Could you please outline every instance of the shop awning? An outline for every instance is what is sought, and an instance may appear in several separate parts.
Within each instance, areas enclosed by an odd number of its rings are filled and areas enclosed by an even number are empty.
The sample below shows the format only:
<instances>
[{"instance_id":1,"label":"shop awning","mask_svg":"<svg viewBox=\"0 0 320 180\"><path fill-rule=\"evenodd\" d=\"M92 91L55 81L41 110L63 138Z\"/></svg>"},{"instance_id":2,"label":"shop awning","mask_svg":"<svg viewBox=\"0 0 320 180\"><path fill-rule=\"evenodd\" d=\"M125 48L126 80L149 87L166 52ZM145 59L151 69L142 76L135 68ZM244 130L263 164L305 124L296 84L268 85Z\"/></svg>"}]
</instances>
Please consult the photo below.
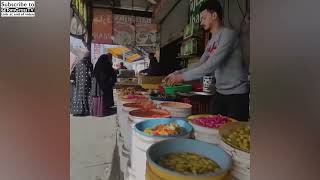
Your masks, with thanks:
<instances>
[{"instance_id":1,"label":"shop awning","mask_svg":"<svg viewBox=\"0 0 320 180\"><path fill-rule=\"evenodd\" d=\"M133 51L126 47L121 46L123 47L110 48L109 47L108 52L112 54L114 56L120 59L122 59L126 61L127 62L133 62L139 60L143 58L143 56Z\"/></svg>"}]
</instances>

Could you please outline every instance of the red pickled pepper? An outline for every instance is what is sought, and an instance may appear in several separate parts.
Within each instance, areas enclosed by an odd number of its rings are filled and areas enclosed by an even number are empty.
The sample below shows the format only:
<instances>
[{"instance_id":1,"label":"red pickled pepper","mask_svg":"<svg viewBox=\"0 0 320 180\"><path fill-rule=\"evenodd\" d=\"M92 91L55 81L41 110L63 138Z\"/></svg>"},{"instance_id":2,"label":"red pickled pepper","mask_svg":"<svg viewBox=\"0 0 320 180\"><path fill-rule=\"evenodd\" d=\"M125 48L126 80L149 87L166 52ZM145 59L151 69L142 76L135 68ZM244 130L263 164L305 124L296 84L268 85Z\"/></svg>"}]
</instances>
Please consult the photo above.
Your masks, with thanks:
<instances>
[{"instance_id":1,"label":"red pickled pepper","mask_svg":"<svg viewBox=\"0 0 320 180\"><path fill-rule=\"evenodd\" d=\"M198 118L193 120L192 122L198 125L210 128L218 128L222 125L227 123L231 121L227 118L227 117L219 115L214 115L212 116L211 116L207 118Z\"/></svg>"}]
</instances>

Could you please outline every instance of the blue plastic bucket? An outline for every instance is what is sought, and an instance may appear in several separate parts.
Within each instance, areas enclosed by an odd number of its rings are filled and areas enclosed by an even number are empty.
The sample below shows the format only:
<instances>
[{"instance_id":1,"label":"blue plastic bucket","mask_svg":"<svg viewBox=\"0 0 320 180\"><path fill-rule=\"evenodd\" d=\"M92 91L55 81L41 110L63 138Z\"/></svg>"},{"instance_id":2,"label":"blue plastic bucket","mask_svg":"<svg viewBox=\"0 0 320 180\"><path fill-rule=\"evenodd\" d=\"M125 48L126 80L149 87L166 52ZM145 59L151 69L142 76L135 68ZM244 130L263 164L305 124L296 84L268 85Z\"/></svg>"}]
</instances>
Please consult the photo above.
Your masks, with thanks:
<instances>
[{"instance_id":1,"label":"blue plastic bucket","mask_svg":"<svg viewBox=\"0 0 320 180\"><path fill-rule=\"evenodd\" d=\"M136 180L145 180L146 166L147 158L146 153L150 146L157 142L162 141L168 139L173 139L190 138L192 130L193 130L191 125L183 119L171 118L161 118L157 119L150 119L139 122L134 126L134 130L132 138L131 159L131 168L133 168ZM151 128L161 124L168 124L170 123L175 123L182 128L182 132L180 134L172 136L157 136L144 133L145 128Z\"/></svg>"},{"instance_id":2,"label":"blue plastic bucket","mask_svg":"<svg viewBox=\"0 0 320 180\"><path fill-rule=\"evenodd\" d=\"M171 137L173 138L184 137L191 134L191 133L193 129L192 125L185 121L186 120L175 118L163 118L159 119L152 119L143 121L136 124L135 123L134 131L139 134L143 136L155 138L166 138ZM182 128L182 132L180 134L176 135L169 136L161 135L157 136L148 134L143 131L147 128L151 128L161 124L168 124L170 123L175 123Z\"/></svg>"},{"instance_id":3,"label":"blue plastic bucket","mask_svg":"<svg viewBox=\"0 0 320 180\"><path fill-rule=\"evenodd\" d=\"M232 166L232 160L230 156L222 149L216 145L211 144L199 141L188 139L170 139L166 140L153 144L147 151L147 161L149 169L148 173L158 177L165 180L175 179L194 180L219 180L224 178L228 173ZM195 153L206 157L214 161L219 165L221 169L217 172L200 175L185 175L162 167L156 163L161 157L167 154L174 153L178 153L183 152Z\"/></svg>"}]
</instances>

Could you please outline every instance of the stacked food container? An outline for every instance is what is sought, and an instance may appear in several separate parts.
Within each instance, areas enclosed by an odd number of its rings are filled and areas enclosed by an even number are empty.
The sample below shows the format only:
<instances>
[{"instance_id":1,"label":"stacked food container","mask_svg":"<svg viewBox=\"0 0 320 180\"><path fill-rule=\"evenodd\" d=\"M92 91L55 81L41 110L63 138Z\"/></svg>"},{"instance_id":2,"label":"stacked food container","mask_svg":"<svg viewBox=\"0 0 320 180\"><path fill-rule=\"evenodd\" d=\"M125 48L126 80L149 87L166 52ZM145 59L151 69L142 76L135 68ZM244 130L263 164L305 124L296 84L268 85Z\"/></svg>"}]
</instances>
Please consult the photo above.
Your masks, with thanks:
<instances>
[{"instance_id":1,"label":"stacked food container","mask_svg":"<svg viewBox=\"0 0 320 180\"><path fill-rule=\"evenodd\" d=\"M223 180L227 176L230 169L232 165L232 160L230 156L223 150L216 145L206 143L199 141L188 139L170 139L153 144L147 151L147 161L146 180Z\"/></svg>"},{"instance_id":2,"label":"stacked food container","mask_svg":"<svg viewBox=\"0 0 320 180\"><path fill-rule=\"evenodd\" d=\"M169 111L158 109L139 109L137 110L133 110L129 112L129 115L127 121L128 128L127 126L128 137L126 137L128 142L128 146L130 146L130 163L128 164L127 173L127 177L124 177L130 180L138 180L137 177L141 178L140 177L142 172L141 168L145 163L145 161L143 161L143 155L141 155L141 151L138 150L136 144L134 144L140 141L135 137L137 136L135 132L135 125L138 123L143 122L147 120L156 120L160 118L167 118L171 117L171 115ZM141 160L142 157L142 162Z\"/></svg>"},{"instance_id":3,"label":"stacked food container","mask_svg":"<svg viewBox=\"0 0 320 180\"><path fill-rule=\"evenodd\" d=\"M192 105L186 103L174 102L163 102L165 103L161 103L160 106L161 109L164 109L170 112L172 116L172 117L181 118L186 118L191 115L192 111Z\"/></svg>"},{"instance_id":4,"label":"stacked food container","mask_svg":"<svg viewBox=\"0 0 320 180\"><path fill-rule=\"evenodd\" d=\"M162 119L156 119L146 120L136 124L134 128L132 145L132 149L130 175L130 180L144 180L146 171L146 163L145 163L147 159L146 152L150 146L157 142L159 142L167 139L184 138L190 138L192 130L192 126L184 120L168 118Z\"/></svg>"},{"instance_id":5,"label":"stacked food container","mask_svg":"<svg viewBox=\"0 0 320 180\"><path fill-rule=\"evenodd\" d=\"M121 132L118 133L120 156L120 160L121 170L124 174L124 180L221 180L245 180L250 179L250 128L247 124L239 123L235 120L231 118L218 115L201 114L197 115L192 115L192 105L188 103L176 102L180 100L174 98L165 102L157 101L157 105L149 95L131 91L128 93L119 93L118 108L119 123Z\"/></svg>"},{"instance_id":6,"label":"stacked food container","mask_svg":"<svg viewBox=\"0 0 320 180\"><path fill-rule=\"evenodd\" d=\"M233 162L233 166L231 171L231 175L236 178L240 180L250 180L250 127L248 123L240 122L232 122L234 123L230 123L223 126L219 129L219 134L221 138L221 140L219 146L232 156Z\"/></svg>"},{"instance_id":7,"label":"stacked food container","mask_svg":"<svg viewBox=\"0 0 320 180\"><path fill-rule=\"evenodd\" d=\"M138 94L140 95L125 95L120 97L119 99L119 103L117 105L117 110L119 121L121 135L123 135L125 130L125 126L126 118L124 116L126 115L123 112L123 104L129 103L133 103L138 101L147 100L147 96L146 98L144 95Z\"/></svg>"},{"instance_id":8,"label":"stacked food container","mask_svg":"<svg viewBox=\"0 0 320 180\"><path fill-rule=\"evenodd\" d=\"M201 141L213 144L219 144L220 142L219 129L221 126L230 122L234 122L237 120L223 116L219 115L199 114L201 115L197 115L189 116L188 119L191 125L193 126L195 139Z\"/></svg>"},{"instance_id":9,"label":"stacked food container","mask_svg":"<svg viewBox=\"0 0 320 180\"><path fill-rule=\"evenodd\" d=\"M118 153L120 157L120 168L123 173L126 174L127 170L127 164L130 158L130 152L128 148L129 147L125 147L126 125L125 127L128 118L127 114L123 113L123 105L129 103L139 102L147 100L147 97L144 95L139 91L135 91L135 89L133 88L123 88L116 93L117 95L115 99L116 99L117 107L117 121L119 128L117 129L119 129L117 133L117 139Z\"/></svg>"}]
</instances>

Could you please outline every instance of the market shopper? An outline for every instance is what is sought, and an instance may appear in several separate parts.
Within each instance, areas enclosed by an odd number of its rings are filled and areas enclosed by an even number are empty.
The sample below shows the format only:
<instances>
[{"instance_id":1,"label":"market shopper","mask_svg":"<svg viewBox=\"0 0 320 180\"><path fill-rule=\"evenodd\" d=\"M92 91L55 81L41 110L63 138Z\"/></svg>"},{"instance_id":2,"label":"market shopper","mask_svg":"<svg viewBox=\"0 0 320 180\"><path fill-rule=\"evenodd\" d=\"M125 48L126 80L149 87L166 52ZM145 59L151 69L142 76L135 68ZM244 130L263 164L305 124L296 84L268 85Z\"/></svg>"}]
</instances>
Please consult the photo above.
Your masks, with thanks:
<instances>
[{"instance_id":1,"label":"market shopper","mask_svg":"<svg viewBox=\"0 0 320 180\"><path fill-rule=\"evenodd\" d=\"M157 49L155 53L149 53L149 61L150 59L149 67L146 69L142 71L141 72L141 73L145 73L147 75L153 76L157 76L162 75L162 70L161 66L159 62L160 53L159 49L158 51Z\"/></svg>"},{"instance_id":2,"label":"market shopper","mask_svg":"<svg viewBox=\"0 0 320 180\"><path fill-rule=\"evenodd\" d=\"M98 58L97 62L93 71L92 85L92 89L91 93L92 97L91 116L104 116L108 113L108 109L113 106L114 106L113 89L114 84L116 79L116 72L113 68L112 65L112 61L113 60L109 59L113 57L108 54L103 54Z\"/></svg>"},{"instance_id":3,"label":"market shopper","mask_svg":"<svg viewBox=\"0 0 320 180\"><path fill-rule=\"evenodd\" d=\"M90 96L91 82L91 78L93 66L91 62L90 55L90 53L91 52L87 51L84 56L84 57L78 60L74 63L74 67L72 70L70 77L70 78L73 88L74 86L71 101L71 113L75 116L86 116L90 114Z\"/></svg>"},{"instance_id":4,"label":"market shopper","mask_svg":"<svg viewBox=\"0 0 320 180\"><path fill-rule=\"evenodd\" d=\"M173 85L181 82L199 79L206 75L213 75L216 80L216 93L211 105L212 106L211 113L224 115L242 121L247 121L249 118L249 92L248 65L243 60L239 42L239 36L237 32L223 26L222 23L223 10L220 4L217 0L211 0L205 2L200 9L201 26L207 31L210 31L212 37L208 42L204 53L197 64L189 68L180 70L168 75L165 79L168 85Z\"/></svg>"},{"instance_id":5,"label":"market shopper","mask_svg":"<svg viewBox=\"0 0 320 180\"><path fill-rule=\"evenodd\" d=\"M127 67L123 65L125 64L122 62L120 62L120 66L119 69L127 69Z\"/></svg>"}]
</instances>

